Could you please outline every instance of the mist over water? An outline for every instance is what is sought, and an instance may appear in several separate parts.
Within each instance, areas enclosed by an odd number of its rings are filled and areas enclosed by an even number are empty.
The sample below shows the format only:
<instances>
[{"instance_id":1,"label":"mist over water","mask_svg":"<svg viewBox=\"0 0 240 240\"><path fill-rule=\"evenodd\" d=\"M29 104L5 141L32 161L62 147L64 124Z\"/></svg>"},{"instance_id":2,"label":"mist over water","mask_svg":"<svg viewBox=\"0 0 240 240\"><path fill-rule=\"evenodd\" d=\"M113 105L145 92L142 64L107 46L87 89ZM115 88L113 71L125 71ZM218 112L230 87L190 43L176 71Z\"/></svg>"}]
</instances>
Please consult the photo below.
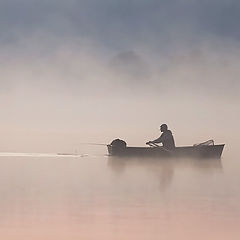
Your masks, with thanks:
<instances>
[{"instance_id":1,"label":"mist over water","mask_svg":"<svg viewBox=\"0 0 240 240\"><path fill-rule=\"evenodd\" d=\"M67 238L72 239L78 238L91 239L130 239L134 238L145 239L154 239L162 237L166 239L185 239L186 235L190 238L200 239L204 238L209 239L213 238L224 239L228 237L232 239L239 239L238 222L240 217L238 182L236 177L239 172L230 172L225 170L225 161L230 159L200 161L191 159L187 160L144 159L121 159L104 156L100 154L79 158L60 157L56 158L42 157L0 157L1 197L0 203L1 215L0 221L1 227L1 236L7 239L24 239L30 236L34 239L51 238L63 239Z\"/></svg>"},{"instance_id":2,"label":"mist over water","mask_svg":"<svg viewBox=\"0 0 240 240\"><path fill-rule=\"evenodd\" d=\"M239 165L239 96L240 84L238 78L240 71L239 33L238 29L240 4L236 0L200 1L190 0L168 1L143 0L139 1L54 1L33 1L29 0L13 1L0 0L0 27L3 33L0 37L0 134L0 237L4 239L109 239L164 239L168 240L183 239L239 239L238 223L240 219ZM84 143L109 143L116 138L124 139L129 146L145 146L145 142L159 137L159 126L166 122L174 135L177 146L191 145L211 139L226 144L221 161L198 161L191 159L157 161L152 159L120 159L109 157L105 146L88 145ZM78 156L60 156L56 153L74 153Z\"/></svg>"},{"instance_id":3,"label":"mist over water","mask_svg":"<svg viewBox=\"0 0 240 240\"><path fill-rule=\"evenodd\" d=\"M239 100L239 84L237 80L239 60L236 52L231 55L206 48L188 52L171 57L161 56L155 57L143 52L129 51L105 55L101 53L93 54L86 49L82 50L73 45L68 47L62 46L56 51L51 52L46 56L14 56L2 60L3 64L1 67L3 87L0 94L1 102L1 131L6 135L1 141L1 151L34 151L39 152L72 151L79 147L80 142L94 142L107 143L117 137L123 138L130 144L144 144L148 139L158 135L159 124L166 122L176 135L177 144L182 145L191 144L213 138L218 142L230 141L232 146L236 141L236 131L239 112L238 106Z\"/></svg>"}]
</instances>

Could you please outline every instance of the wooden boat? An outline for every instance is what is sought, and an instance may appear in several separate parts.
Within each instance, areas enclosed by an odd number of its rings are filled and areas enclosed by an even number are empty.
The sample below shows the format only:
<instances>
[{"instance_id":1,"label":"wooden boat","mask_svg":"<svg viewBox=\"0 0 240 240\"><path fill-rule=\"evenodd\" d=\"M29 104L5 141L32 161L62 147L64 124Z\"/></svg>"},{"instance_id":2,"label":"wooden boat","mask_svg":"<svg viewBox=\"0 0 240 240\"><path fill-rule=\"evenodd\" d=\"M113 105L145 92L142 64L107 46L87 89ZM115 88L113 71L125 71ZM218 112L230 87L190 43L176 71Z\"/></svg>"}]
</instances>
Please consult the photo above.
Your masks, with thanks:
<instances>
[{"instance_id":1,"label":"wooden boat","mask_svg":"<svg viewBox=\"0 0 240 240\"><path fill-rule=\"evenodd\" d=\"M221 158L221 157L223 150L225 144L214 145L207 145L201 144L193 146L176 147L172 150L168 150L162 147L157 145L146 147L127 147L126 144L120 143L122 144L111 144L107 145L109 155L115 156L130 157L148 157L167 158L169 157L176 158L180 157L185 158Z\"/></svg>"}]
</instances>

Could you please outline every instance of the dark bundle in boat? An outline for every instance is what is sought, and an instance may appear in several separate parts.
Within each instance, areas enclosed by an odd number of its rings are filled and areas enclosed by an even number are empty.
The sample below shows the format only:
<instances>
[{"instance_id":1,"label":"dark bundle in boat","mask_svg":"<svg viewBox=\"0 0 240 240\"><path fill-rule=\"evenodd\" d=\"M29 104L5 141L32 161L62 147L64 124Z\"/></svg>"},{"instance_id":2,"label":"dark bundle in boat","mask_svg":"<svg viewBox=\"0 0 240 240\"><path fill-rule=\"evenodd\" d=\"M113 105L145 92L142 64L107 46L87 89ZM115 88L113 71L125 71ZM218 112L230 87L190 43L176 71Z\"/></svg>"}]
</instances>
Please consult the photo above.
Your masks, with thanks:
<instances>
[{"instance_id":1,"label":"dark bundle in boat","mask_svg":"<svg viewBox=\"0 0 240 240\"><path fill-rule=\"evenodd\" d=\"M111 144L107 145L109 154L113 156L140 157L150 157L167 158L171 157L198 158L221 158L222 152L223 152L224 144L215 145L213 140L210 140L203 143L193 145L193 146L176 147L172 150L169 150L156 144L151 144L147 147L128 147L125 141L118 139L116 139L111 142Z\"/></svg>"}]
</instances>

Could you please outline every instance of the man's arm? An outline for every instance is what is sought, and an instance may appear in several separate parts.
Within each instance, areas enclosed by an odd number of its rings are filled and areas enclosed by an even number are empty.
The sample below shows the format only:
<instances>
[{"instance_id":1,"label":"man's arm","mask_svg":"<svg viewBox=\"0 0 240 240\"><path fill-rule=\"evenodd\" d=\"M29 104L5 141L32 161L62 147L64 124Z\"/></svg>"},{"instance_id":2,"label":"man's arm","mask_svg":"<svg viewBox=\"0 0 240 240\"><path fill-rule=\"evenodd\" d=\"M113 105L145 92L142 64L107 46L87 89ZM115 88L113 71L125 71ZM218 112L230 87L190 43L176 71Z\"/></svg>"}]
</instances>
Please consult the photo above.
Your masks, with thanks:
<instances>
[{"instance_id":1,"label":"man's arm","mask_svg":"<svg viewBox=\"0 0 240 240\"><path fill-rule=\"evenodd\" d=\"M160 137L152 141L152 143L162 143L164 139L163 133Z\"/></svg>"},{"instance_id":2,"label":"man's arm","mask_svg":"<svg viewBox=\"0 0 240 240\"><path fill-rule=\"evenodd\" d=\"M164 140L164 136L163 133L160 137L152 141L147 142L146 144L153 143L162 143Z\"/></svg>"}]
</instances>

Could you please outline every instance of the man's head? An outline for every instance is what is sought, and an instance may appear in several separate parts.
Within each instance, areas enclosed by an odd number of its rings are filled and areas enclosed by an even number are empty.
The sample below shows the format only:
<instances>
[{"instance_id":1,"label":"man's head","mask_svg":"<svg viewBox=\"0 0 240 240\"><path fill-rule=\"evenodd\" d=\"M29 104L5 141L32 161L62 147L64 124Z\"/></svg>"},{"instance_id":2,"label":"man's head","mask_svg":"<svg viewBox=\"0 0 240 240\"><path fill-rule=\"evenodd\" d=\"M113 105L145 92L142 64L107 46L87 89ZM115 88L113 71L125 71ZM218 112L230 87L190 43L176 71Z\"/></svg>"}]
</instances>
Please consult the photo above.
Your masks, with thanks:
<instances>
[{"instance_id":1,"label":"man's head","mask_svg":"<svg viewBox=\"0 0 240 240\"><path fill-rule=\"evenodd\" d=\"M168 126L166 124L162 124L160 127L161 132L164 132L168 130Z\"/></svg>"}]
</instances>

